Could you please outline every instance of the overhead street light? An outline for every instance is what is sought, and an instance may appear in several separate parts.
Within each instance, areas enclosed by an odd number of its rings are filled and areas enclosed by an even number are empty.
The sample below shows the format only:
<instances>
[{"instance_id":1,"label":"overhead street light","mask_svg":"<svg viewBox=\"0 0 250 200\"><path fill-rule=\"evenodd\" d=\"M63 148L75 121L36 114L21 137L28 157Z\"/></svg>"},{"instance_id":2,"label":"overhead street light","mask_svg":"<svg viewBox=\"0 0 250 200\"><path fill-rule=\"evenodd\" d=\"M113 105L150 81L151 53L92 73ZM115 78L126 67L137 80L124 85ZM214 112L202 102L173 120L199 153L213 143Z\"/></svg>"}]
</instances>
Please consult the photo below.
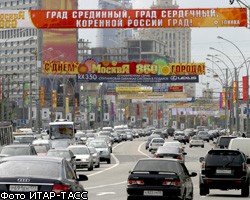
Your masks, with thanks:
<instances>
[{"instance_id":1,"label":"overhead street light","mask_svg":"<svg viewBox=\"0 0 250 200\"><path fill-rule=\"evenodd\" d=\"M236 44L231 41L220 36L217 36L218 39L221 39L226 41L232 44L240 53L243 58L245 64L247 75L247 86L250 87L248 86L249 84L249 70L248 68L246 59L244 55L240 49ZM250 137L249 122L249 89L248 87L247 89L246 104L247 108L246 121L246 132L247 137ZM238 94L238 89L237 91L237 96ZM238 111L238 108L235 110ZM235 68L236 70L236 67Z\"/></svg>"}]
</instances>

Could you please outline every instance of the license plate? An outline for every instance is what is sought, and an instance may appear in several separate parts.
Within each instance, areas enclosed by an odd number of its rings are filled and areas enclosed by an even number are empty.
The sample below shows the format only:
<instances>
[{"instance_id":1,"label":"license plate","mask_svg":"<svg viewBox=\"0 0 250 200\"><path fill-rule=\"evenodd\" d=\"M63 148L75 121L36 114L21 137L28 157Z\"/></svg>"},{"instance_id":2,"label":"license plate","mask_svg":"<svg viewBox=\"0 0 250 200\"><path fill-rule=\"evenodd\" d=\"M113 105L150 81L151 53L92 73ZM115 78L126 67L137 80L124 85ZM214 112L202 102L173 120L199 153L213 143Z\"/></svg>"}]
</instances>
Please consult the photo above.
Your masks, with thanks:
<instances>
[{"instance_id":1,"label":"license plate","mask_svg":"<svg viewBox=\"0 0 250 200\"><path fill-rule=\"evenodd\" d=\"M38 191L38 186L32 186L18 185L10 185L9 190L9 191L14 192L33 192Z\"/></svg>"},{"instance_id":2,"label":"license plate","mask_svg":"<svg viewBox=\"0 0 250 200\"><path fill-rule=\"evenodd\" d=\"M144 196L163 196L163 191L148 190L147 190L144 191Z\"/></svg>"},{"instance_id":3,"label":"license plate","mask_svg":"<svg viewBox=\"0 0 250 200\"><path fill-rule=\"evenodd\" d=\"M217 169L216 172L218 174L230 174L233 172L231 170L221 169Z\"/></svg>"}]
</instances>

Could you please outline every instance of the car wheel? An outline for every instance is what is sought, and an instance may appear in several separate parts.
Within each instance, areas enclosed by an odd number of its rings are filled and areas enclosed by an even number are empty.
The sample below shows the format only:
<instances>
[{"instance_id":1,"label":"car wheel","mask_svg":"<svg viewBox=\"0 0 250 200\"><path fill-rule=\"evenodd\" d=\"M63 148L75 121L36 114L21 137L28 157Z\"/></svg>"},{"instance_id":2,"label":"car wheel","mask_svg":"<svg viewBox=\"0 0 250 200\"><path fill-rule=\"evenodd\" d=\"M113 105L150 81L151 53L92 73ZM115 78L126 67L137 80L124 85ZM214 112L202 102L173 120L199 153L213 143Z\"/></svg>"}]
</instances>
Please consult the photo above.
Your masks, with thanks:
<instances>
[{"instance_id":1,"label":"car wheel","mask_svg":"<svg viewBox=\"0 0 250 200\"><path fill-rule=\"evenodd\" d=\"M99 168L100 166L100 160L97 165L94 167Z\"/></svg>"},{"instance_id":2,"label":"car wheel","mask_svg":"<svg viewBox=\"0 0 250 200\"><path fill-rule=\"evenodd\" d=\"M92 171L93 169L93 165L91 165L88 169L88 171Z\"/></svg>"},{"instance_id":3,"label":"car wheel","mask_svg":"<svg viewBox=\"0 0 250 200\"><path fill-rule=\"evenodd\" d=\"M241 190L241 196L244 197L248 197L249 195L249 185L247 182L246 186L245 184Z\"/></svg>"},{"instance_id":4,"label":"car wheel","mask_svg":"<svg viewBox=\"0 0 250 200\"><path fill-rule=\"evenodd\" d=\"M200 147L204 148L204 144L203 146Z\"/></svg>"},{"instance_id":5,"label":"car wheel","mask_svg":"<svg viewBox=\"0 0 250 200\"><path fill-rule=\"evenodd\" d=\"M111 160L109 158L107 161L107 164L110 164L111 162Z\"/></svg>"},{"instance_id":6,"label":"car wheel","mask_svg":"<svg viewBox=\"0 0 250 200\"><path fill-rule=\"evenodd\" d=\"M191 148L192 148L192 145L188 146Z\"/></svg>"},{"instance_id":7,"label":"car wheel","mask_svg":"<svg viewBox=\"0 0 250 200\"><path fill-rule=\"evenodd\" d=\"M205 187L204 185L200 185L200 196L207 196L205 195L209 194L209 188Z\"/></svg>"}]
</instances>

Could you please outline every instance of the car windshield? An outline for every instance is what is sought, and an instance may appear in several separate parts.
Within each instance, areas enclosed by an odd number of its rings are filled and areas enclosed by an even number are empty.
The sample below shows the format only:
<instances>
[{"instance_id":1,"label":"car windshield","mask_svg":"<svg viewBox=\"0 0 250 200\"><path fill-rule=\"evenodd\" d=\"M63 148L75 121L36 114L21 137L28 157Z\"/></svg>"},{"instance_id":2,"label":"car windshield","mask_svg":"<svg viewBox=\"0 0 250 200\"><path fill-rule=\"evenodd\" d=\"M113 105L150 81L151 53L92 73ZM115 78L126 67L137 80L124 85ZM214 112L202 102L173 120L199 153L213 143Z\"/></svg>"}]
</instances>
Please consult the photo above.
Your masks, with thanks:
<instances>
[{"instance_id":1,"label":"car windshield","mask_svg":"<svg viewBox=\"0 0 250 200\"><path fill-rule=\"evenodd\" d=\"M72 154L76 155L89 154L88 148L83 147L75 148L77 147L73 147L69 149L74 153Z\"/></svg>"},{"instance_id":2,"label":"car windshield","mask_svg":"<svg viewBox=\"0 0 250 200\"><path fill-rule=\"evenodd\" d=\"M70 155L68 151L48 151L47 154L48 156L52 156L66 158L70 158Z\"/></svg>"},{"instance_id":3,"label":"car windshield","mask_svg":"<svg viewBox=\"0 0 250 200\"><path fill-rule=\"evenodd\" d=\"M244 163L244 159L241 153L237 151L210 151L207 155L205 160L206 166L219 166L223 165L224 166L228 165L232 166L235 165L237 166L242 165L243 161Z\"/></svg>"},{"instance_id":4,"label":"car windshield","mask_svg":"<svg viewBox=\"0 0 250 200\"><path fill-rule=\"evenodd\" d=\"M50 128L50 133L51 139L73 139L74 133L74 129L73 125L68 125L62 124L64 125L59 124L61 125L51 125Z\"/></svg>"},{"instance_id":5,"label":"car windshield","mask_svg":"<svg viewBox=\"0 0 250 200\"><path fill-rule=\"evenodd\" d=\"M48 148L44 145L35 145L34 147L37 153L46 153L48 150Z\"/></svg>"},{"instance_id":6,"label":"car windshield","mask_svg":"<svg viewBox=\"0 0 250 200\"><path fill-rule=\"evenodd\" d=\"M14 139L16 142L21 143L31 143L36 139L32 136L27 136L29 137L25 136L15 136Z\"/></svg>"},{"instance_id":7,"label":"car windshield","mask_svg":"<svg viewBox=\"0 0 250 200\"><path fill-rule=\"evenodd\" d=\"M7 176L13 177L17 177L21 176L26 177L33 177L52 178L57 178L59 177L60 169L60 164L55 162L55 163L44 161L40 161L34 160L36 161L9 161L0 163L0 177L9 177Z\"/></svg>"},{"instance_id":8,"label":"car windshield","mask_svg":"<svg viewBox=\"0 0 250 200\"><path fill-rule=\"evenodd\" d=\"M30 155L30 148L28 147L4 147L1 152L1 154L5 154L10 156L23 155Z\"/></svg>"},{"instance_id":9,"label":"car windshield","mask_svg":"<svg viewBox=\"0 0 250 200\"><path fill-rule=\"evenodd\" d=\"M90 142L90 144L89 145L94 147L97 148L108 148L108 146L106 142Z\"/></svg>"},{"instance_id":10,"label":"car windshield","mask_svg":"<svg viewBox=\"0 0 250 200\"><path fill-rule=\"evenodd\" d=\"M166 172L173 172L178 173L178 163L174 161L170 161L162 160L161 161L157 159L158 160L141 160L137 162L136 166L135 166L133 171L137 171L137 172L141 171L145 172L144 171L148 172L149 171Z\"/></svg>"}]
</instances>

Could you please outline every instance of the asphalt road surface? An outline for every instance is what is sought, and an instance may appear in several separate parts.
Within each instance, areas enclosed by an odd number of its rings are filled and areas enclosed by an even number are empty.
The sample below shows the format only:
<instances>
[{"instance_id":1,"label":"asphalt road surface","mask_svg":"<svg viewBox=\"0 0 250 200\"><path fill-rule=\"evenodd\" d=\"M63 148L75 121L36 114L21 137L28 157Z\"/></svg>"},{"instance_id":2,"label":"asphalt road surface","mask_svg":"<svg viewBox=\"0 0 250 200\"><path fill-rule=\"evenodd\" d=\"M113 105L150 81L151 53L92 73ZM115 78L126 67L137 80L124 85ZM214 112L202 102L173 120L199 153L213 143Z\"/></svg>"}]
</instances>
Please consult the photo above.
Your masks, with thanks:
<instances>
[{"instance_id":1,"label":"asphalt road surface","mask_svg":"<svg viewBox=\"0 0 250 200\"><path fill-rule=\"evenodd\" d=\"M134 166L138 159L148 157L152 157L152 154L145 149L145 142L146 138L133 139L135 140L120 143L113 146L113 150L111 164L106 164L106 162L102 162L100 168L96 168L92 171L83 170L77 172L88 176L89 180L82 183L86 189L89 193L89 200L126 200L127 196L126 189L127 179L129 172ZM194 186L194 200L206 199L211 200L225 200L232 199L230 200L239 199L243 200L248 198L240 196L240 190L232 190L226 191L214 190L210 190L210 194L206 196L199 196L199 181L198 176L192 178ZM199 173L200 167L199 157L205 156L206 152L213 147L213 143L211 140L209 143L205 142L205 148L197 147L189 148L188 144L184 145L187 153L185 163L187 167L190 172L195 172ZM172 138L169 138L168 141L172 141Z\"/></svg>"}]
</instances>

